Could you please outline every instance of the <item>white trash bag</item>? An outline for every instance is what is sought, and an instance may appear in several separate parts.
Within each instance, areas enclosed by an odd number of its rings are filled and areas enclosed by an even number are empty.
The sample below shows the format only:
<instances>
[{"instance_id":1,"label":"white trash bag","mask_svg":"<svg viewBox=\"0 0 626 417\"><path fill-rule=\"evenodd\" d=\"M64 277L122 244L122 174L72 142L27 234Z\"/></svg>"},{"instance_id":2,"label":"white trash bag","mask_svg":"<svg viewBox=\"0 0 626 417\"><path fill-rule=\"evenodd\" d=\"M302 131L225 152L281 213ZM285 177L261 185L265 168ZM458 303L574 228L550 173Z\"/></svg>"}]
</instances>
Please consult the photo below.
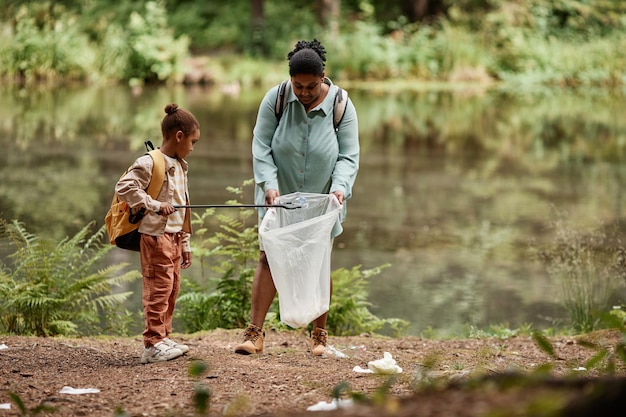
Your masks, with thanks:
<instances>
[{"instance_id":1,"label":"white trash bag","mask_svg":"<svg viewBox=\"0 0 626 417\"><path fill-rule=\"evenodd\" d=\"M294 328L306 327L309 323L329 310L330 300L330 284L331 232L338 219L342 208L334 194L297 193L279 196L275 204L292 205L300 207L295 209L270 208L265 215L259 227L259 236L267 257L279 298L280 316L281 321Z\"/></svg>"}]
</instances>

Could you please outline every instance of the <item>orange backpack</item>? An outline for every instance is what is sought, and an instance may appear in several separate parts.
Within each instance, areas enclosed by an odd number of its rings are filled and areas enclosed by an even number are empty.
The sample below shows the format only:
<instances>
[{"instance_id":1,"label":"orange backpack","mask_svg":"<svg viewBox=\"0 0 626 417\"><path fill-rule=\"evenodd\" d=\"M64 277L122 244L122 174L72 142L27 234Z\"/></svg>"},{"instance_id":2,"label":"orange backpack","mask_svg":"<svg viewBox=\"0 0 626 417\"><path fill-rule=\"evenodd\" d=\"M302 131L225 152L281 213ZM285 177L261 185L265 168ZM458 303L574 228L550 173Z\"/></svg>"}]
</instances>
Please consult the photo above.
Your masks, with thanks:
<instances>
[{"instance_id":1,"label":"orange backpack","mask_svg":"<svg viewBox=\"0 0 626 417\"><path fill-rule=\"evenodd\" d=\"M138 231L139 226L145 214L146 209L142 207L139 211L131 210L127 203L120 199L118 194L114 193L110 208L105 217L105 223L110 243L120 248L135 251L139 251L139 247L140 235ZM147 153L152 157L154 162L151 179L148 187L146 191L153 199L157 198L163 183L165 176L165 161L163 155L159 149L153 149ZM148 141L145 145L153 148L152 144ZM122 176L122 177L129 171L127 170Z\"/></svg>"}]
</instances>

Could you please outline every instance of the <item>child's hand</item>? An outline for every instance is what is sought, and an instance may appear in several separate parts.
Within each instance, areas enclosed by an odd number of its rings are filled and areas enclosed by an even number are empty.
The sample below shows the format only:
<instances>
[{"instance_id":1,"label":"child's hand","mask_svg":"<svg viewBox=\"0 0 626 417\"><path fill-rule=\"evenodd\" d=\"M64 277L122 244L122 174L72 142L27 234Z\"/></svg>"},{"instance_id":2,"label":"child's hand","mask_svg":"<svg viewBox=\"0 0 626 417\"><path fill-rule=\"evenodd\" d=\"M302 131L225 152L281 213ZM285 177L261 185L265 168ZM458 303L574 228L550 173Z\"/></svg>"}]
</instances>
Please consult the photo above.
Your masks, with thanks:
<instances>
[{"instance_id":1,"label":"child's hand","mask_svg":"<svg viewBox=\"0 0 626 417\"><path fill-rule=\"evenodd\" d=\"M171 203L167 202L161 202L161 207L158 213L159 214L163 216L167 216L175 212L176 210Z\"/></svg>"},{"instance_id":2,"label":"child's hand","mask_svg":"<svg viewBox=\"0 0 626 417\"><path fill-rule=\"evenodd\" d=\"M182 256L181 268L185 269L189 267L191 264L191 252L184 252L183 251Z\"/></svg>"}]
</instances>

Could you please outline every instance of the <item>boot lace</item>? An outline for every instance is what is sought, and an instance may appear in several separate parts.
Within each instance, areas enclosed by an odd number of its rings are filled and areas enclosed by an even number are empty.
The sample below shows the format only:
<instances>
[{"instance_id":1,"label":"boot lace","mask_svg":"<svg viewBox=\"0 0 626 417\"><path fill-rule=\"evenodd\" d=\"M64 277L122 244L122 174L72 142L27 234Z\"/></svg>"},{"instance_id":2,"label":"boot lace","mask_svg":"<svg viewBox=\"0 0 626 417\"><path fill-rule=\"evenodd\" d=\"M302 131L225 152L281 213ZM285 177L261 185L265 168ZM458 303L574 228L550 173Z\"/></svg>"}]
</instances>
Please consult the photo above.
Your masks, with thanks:
<instances>
[{"instance_id":1,"label":"boot lace","mask_svg":"<svg viewBox=\"0 0 626 417\"><path fill-rule=\"evenodd\" d=\"M245 330L244 335L244 341L248 341L249 340L253 342L253 343L257 341L257 340L261 335L262 332L260 328L256 326L250 326Z\"/></svg>"},{"instance_id":2,"label":"boot lace","mask_svg":"<svg viewBox=\"0 0 626 417\"><path fill-rule=\"evenodd\" d=\"M327 346L327 333L325 330L319 329L315 331L314 331L312 335L313 343L314 341L314 346L321 345L325 347Z\"/></svg>"}]
</instances>

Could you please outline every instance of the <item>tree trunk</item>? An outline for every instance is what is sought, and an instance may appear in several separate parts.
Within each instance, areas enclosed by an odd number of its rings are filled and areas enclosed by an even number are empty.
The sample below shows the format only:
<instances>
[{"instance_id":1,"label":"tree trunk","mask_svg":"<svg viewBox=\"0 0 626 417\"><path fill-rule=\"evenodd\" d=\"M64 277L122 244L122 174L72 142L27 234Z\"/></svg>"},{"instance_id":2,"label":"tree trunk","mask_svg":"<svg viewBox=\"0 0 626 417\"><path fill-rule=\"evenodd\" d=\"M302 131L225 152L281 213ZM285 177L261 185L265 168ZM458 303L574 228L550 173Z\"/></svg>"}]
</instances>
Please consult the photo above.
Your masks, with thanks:
<instances>
[{"instance_id":1,"label":"tree trunk","mask_svg":"<svg viewBox=\"0 0 626 417\"><path fill-rule=\"evenodd\" d=\"M404 5L405 11L412 22L428 20L439 13L442 13L446 9L442 0L408 0Z\"/></svg>"},{"instance_id":2,"label":"tree trunk","mask_svg":"<svg viewBox=\"0 0 626 417\"><path fill-rule=\"evenodd\" d=\"M320 25L330 30L331 35L336 36L339 32L339 24L338 22L340 14L340 10L341 0L318 0L317 5L317 11L318 21Z\"/></svg>"},{"instance_id":3,"label":"tree trunk","mask_svg":"<svg viewBox=\"0 0 626 417\"><path fill-rule=\"evenodd\" d=\"M251 0L251 12L252 34L252 38L251 40L253 51L259 53L264 57L267 53L267 47L265 44L264 33L264 0Z\"/></svg>"}]
</instances>

